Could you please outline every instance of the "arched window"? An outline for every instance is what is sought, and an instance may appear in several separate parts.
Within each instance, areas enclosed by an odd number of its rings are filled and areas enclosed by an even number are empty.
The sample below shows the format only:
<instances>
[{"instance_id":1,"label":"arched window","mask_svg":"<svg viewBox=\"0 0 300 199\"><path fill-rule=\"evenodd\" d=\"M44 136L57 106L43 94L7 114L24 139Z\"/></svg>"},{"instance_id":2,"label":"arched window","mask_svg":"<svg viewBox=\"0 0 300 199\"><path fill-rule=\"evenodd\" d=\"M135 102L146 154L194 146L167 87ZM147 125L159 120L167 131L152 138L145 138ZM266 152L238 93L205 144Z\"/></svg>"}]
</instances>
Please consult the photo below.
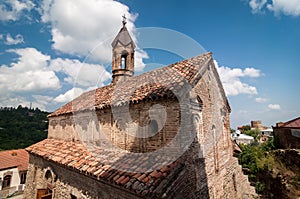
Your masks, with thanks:
<instances>
[{"instance_id":1,"label":"arched window","mask_svg":"<svg viewBox=\"0 0 300 199\"><path fill-rule=\"evenodd\" d=\"M125 51L123 51L121 57L121 69L126 69L127 67L127 59L128 53Z\"/></svg>"},{"instance_id":2,"label":"arched window","mask_svg":"<svg viewBox=\"0 0 300 199\"><path fill-rule=\"evenodd\" d=\"M52 174L50 170L47 170L45 174L45 179L46 177L47 182L52 183Z\"/></svg>"},{"instance_id":3,"label":"arched window","mask_svg":"<svg viewBox=\"0 0 300 199\"><path fill-rule=\"evenodd\" d=\"M126 68L126 58L127 57L123 56L121 58L121 68L124 69Z\"/></svg>"},{"instance_id":4,"label":"arched window","mask_svg":"<svg viewBox=\"0 0 300 199\"><path fill-rule=\"evenodd\" d=\"M11 180L12 176L10 175L6 175L3 180L2 185L2 189L7 188L5 187L10 187Z\"/></svg>"}]
</instances>

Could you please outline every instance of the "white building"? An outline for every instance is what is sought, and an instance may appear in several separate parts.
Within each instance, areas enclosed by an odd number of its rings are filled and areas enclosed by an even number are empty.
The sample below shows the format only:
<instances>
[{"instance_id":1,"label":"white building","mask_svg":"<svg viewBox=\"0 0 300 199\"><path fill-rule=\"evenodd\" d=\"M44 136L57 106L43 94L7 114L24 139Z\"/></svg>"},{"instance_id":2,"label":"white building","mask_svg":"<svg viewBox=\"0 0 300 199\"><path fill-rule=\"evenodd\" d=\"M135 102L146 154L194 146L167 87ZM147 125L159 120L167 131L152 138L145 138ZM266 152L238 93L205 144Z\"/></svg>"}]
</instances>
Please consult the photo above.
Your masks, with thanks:
<instances>
[{"instance_id":1,"label":"white building","mask_svg":"<svg viewBox=\"0 0 300 199\"><path fill-rule=\"evenodd\" d=\"M272 128L269 128L261 130L261 134L262 136L273 137L273 129Z\"/></svg>"},{"instance_id":2,"label":"white building","mask_svg":"<svg viewBox=\"0 0 300 199\"><path fill-rule=\"evenodd\" d=\"M237 144L241 144L239 143L246 144L244 145L250 144L254 142L254 137L248 135L242 134L238 129L236 132L231 134L231 136L232 140L236 141Z\"/></svg>"},{"instance_id":3,"label":"white building","mask_svg":"<svg viewBox=\"0 0 300 199\"><path fill-rule=\"evenodd\" d=\"M29 156L27 152L23 149L18 149L20 150L13 150L1 151L0 154L0 198L1 198L19 191L23 191L25 186L26 176L28 168Z\"/></svg>"}]
</instances>

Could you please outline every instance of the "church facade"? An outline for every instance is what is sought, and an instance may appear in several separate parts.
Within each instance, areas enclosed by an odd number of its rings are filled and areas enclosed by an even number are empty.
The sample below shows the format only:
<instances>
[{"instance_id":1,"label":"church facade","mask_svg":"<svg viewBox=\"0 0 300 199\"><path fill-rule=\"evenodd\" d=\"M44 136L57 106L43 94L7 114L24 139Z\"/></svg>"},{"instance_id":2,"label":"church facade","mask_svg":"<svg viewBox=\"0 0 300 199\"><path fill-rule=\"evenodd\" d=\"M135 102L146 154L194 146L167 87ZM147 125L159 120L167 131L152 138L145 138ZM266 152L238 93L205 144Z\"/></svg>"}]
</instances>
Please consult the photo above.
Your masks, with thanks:
<instances>
[{"instance_id":1,"label":"church facade","mask_svg":"<svg viewBox=\"0 0 300 199\"><path fill-rule=\"evenodd\" d=\"M210 52L160 68L134 77L134 53L135 45L127 30L125 20L123 26L112 43L112 81L109 85L87 92L48 115L49 121L48 138L27 148L30 155L28 176L26 183L25 198L34 198L41 199L52 198L56 199L67 198L71 199L78 198L187 198L253 198L255 191L250 185L240 166L234 157L230 135L230 108Z\"/></svg>"}]
</instances>

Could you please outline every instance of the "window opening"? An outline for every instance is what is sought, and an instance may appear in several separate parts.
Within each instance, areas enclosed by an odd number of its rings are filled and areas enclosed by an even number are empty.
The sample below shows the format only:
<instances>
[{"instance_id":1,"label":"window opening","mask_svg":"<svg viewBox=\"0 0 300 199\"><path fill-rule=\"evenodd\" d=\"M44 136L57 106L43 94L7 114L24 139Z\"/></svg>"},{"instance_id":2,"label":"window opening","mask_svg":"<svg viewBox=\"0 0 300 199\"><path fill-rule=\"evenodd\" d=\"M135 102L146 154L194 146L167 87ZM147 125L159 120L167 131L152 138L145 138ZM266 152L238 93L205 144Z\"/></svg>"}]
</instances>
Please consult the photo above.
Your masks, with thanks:
<instances>
[{"instance_id":1,"label":"window opening","mask_svg":"<svg viewBox=\"0 0 300 199\"><path fill-rule=\"evenodd\" d=\"M11 179L12 176L10 175L8 175L4 177L2 184L2 189L7 188L5 187L10 187Z\"/></svg>"},{"instance_id":2,"label":"window opening","mask_svg":"<svg viewBox=\"0 0 300 199\"><path fill-rule=\"evenodd\" d=\"M121 68L124 69L126 68L126 56L122 55L121 60Z\"/></svg>"},{"instance_id":3,"label":"window opening","mask_svg":"<svg viewBox=\"0 0 300 199\"><path fill-rule=\"evenodd\" d=\"M26 177L27 173L26 172L22 172L24 173L21 173L21 179L20 184L25 184L26 182Z\"/></svg>"}]
</instances>

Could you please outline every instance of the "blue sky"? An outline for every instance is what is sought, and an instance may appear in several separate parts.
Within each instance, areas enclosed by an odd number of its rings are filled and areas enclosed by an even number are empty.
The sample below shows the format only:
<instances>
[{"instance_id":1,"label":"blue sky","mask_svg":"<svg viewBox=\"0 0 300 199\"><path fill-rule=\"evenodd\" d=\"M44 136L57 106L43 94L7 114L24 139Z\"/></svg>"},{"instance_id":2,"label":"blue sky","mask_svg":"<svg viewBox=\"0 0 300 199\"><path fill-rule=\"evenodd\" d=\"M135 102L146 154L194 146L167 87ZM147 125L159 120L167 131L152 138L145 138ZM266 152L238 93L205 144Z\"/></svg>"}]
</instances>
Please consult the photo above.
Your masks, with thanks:
<instances>
[{"instance_id":1,"label":"blue sky","mask_svg":"<svg viewBox=\"0 0 300 199\"><path fill-rule=\"evenodd\" d=\"M48 111L53 111L79 94L87 90L110 83L110 69L111 50L110 43L121 27L121 17L124 13L128 19L127 26L137 43L138 48L136 52L136 74L178 61L189 56L203 53L202 46L205 51L211 51L215 60L232 109L231 118L232 129L239 125L249 124L251 120L262 120L264 125L270 126L279 121L286 121L299 116L300 112L299 100L300 70L299 64L300 60L300 1L294 0L232 0L228 1L220 0L201 1L147 0L143 1L131 0L114 1L110 0L67 0L63 1L55 0L3 0L0 4L0 106L32 105ZM144 48L141 32L147 30L151 27L158 31L167 30L171 36L167 38L150 38L165 44L164 49L154 46L150 48ZM181 50L192 53L183 54L177 53ZM193 44L188 42L193 42L200 48L194 48ZM176 45L163 43L169 41ZM181 39L176 39L178 35Z\"/></svg>"}]
</instances>

